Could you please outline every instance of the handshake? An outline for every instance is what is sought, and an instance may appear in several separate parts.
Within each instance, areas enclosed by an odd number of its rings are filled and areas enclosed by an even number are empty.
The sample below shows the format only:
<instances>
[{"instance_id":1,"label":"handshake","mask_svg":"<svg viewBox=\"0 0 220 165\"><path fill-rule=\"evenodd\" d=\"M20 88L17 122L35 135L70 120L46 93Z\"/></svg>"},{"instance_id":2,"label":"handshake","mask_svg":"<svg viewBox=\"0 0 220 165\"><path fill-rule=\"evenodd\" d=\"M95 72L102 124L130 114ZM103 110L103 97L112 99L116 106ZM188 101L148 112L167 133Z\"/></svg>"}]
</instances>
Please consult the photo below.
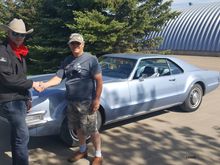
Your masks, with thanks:
<instances>
[{"instance_id":1,"label":"handshake","mask_svg":"<svg viewBox=\"0 0 220 165\"><path fill-rule=\"evenodd\" d=\"M38 92L42 92L43 91L47 88L46 83L42 82L43 81L39 81L37 82L33 82L33 83L32 87Z\"/></svg>"}]
</instances>

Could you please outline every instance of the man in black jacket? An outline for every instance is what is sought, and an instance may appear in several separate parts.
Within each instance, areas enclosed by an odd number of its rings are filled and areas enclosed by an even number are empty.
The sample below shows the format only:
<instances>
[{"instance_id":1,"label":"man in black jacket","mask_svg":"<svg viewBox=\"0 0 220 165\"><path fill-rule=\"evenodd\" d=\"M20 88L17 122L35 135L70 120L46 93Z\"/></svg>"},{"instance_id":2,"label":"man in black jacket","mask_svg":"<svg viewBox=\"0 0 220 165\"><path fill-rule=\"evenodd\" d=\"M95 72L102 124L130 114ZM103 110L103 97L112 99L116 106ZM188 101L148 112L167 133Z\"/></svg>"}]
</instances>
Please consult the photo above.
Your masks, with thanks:
<instances>
[{"instance_id":1,"label":"man in black jacket","mask_svg":"<svg viewBox=\"0 0 220 165\"><path fill-rule=\"evenodd\" d=\"M0 110L5 116L8 120L10 124L11 128L11 147L12 153L13 165L28 165L28 151L27 144L28 146L29 137L28 128L25 121L26 114L30 107L30 95L28 89L33 88L37 89L39 87L39 83L27 79L26 74L26 66L25 57L28 53L28 49L23 43L26 35L34 31L32 30L27 31L24 23L22 19L18 19L14 18L8 25L0 25L0 28L6 31L8 35L8 38L6 42L0 45Z\"/></svg>"}]
</instances>

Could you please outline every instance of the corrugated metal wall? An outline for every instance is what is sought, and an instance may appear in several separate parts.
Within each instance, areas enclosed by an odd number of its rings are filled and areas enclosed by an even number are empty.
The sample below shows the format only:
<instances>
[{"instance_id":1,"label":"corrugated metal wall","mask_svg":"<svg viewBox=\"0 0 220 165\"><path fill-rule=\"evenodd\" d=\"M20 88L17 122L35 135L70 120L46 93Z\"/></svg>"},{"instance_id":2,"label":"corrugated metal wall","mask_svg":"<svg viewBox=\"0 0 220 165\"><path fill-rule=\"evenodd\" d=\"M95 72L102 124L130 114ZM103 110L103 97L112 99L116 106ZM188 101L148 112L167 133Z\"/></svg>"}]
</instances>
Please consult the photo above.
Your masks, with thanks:
<instances>
[{"instance_id":1,"label":"corrugated metal wall","mask_svg":"<svg viewBox=\"0 0 220 165\"><path fill-rule=\"evenodd\" d=\"M181 14L174 20L168 22L161 32L157 33L153 33L146 38L153 38L160 35L163 39L163 43L160 45L159 50L163 50L186 51L197 51L220 52L220 2L217 2L203 6L191 7L185 10L183 10Z\"/></svg>"}]
</instances>

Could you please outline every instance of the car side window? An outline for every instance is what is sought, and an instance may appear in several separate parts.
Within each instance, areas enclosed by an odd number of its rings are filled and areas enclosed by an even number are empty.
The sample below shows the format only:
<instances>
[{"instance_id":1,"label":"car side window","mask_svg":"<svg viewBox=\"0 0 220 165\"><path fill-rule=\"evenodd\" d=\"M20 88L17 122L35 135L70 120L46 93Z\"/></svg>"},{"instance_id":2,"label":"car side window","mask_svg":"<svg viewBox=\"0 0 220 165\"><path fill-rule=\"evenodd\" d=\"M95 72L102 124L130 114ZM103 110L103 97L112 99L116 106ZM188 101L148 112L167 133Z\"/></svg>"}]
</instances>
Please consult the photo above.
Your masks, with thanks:
<instances>
[{"instance_id":1,"label":"car side window","mask_svg":"<svg viewBox=\"0 0 220 165\"><path fill-rule=\"evenodd\" d=\"M152 59L148 59L146 60L141 60L138 65L137 69L135 73L134 79L138 79L139 78L144 74L144 70L146 70L145 67L149 66L154 63L150 60Z\"/></svg>"},{"instance_id":2,"label":"car side window","mask_svg":"<svg viewBox=\"0 0 220 165\"><path fill-rule=\"evenodd\" d=\"M183 69L181 68L176 64L168 60L168 63L170 67L171 73L173 75L179 74L183 73Z\"/></svg>"},{"instance_id":3,"label":"car side window","mask_svg":"<svg viewBox=\"0 0 220 165\"><path fill-rule=\"evenodd\" d=\"M138 66L135 74L134 79L137 79L141 77L144 78L152 78L161 76L170 75L170 70L168 65L166 59L157 58L153 58L151 59L145 59L141 61L140 62Z\"/></svg>"},{"instance_id":4,"label":"car side window","mask_svg":"<svg viewBox=\"0 0 220 165\"><path fill-rule=\"evenodd\" d=\"M162 59L158 59L157 58L156 63L158 69L159 77L164 76L170 75L171 73L170 74L170 69L166 59L160 58Z\"/></svg>"}]
</instances>

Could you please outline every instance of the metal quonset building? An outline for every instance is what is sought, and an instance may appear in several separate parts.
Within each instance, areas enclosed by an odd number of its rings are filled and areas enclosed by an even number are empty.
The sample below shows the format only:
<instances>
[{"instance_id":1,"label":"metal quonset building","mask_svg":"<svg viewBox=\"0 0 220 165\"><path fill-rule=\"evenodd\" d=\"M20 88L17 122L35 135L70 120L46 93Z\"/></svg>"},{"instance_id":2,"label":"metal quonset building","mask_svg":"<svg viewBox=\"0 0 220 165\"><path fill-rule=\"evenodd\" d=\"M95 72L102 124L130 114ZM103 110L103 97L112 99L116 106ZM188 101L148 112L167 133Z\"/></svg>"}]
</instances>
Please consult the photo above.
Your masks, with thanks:
<instances>
[{"instance_id":1,"label":"metal quonset building","mask_svg":"<svg viewBox=\"0 0 220 165\"><path fill-rule=\"evenodd\" d=\"M162 44L157 48L160 50L170 50L178 54L186 54L215 55L220 56L220 2L214 3L192 7L182 10L180 15L175 19L168 22L161 32L157 33L153 33L146 38L153 38L157 36L162 36L163 40Z\"/></svg>"}]
</instances>

